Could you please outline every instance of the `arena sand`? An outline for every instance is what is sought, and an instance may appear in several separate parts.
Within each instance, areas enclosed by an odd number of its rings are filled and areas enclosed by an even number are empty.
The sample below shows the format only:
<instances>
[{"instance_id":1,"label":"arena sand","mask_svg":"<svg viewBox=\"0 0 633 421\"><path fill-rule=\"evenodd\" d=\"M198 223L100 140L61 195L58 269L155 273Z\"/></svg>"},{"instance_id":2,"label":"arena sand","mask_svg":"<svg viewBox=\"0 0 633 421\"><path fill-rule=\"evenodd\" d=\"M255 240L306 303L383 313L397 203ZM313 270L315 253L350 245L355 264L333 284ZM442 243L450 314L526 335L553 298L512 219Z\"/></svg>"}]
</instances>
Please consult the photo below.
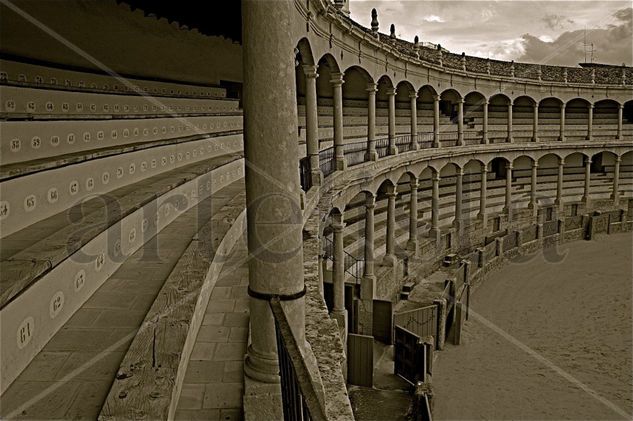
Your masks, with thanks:
<instances>
[{"instance_id":1,"label":"arena sand","mask_svg":"<svg viewBox=\"0 0 633 421\"><path fill-rule=\"evenodd\" d=\"M449 345L440 353L433 375L435 392L434 419L489 420L513 419L530 420L572 419L577 420L633 419L632 352L632 284L633 238L630 233L599 237L593 241L581 241L558 246L558 250L539 251L529 259L515 261L489 275L477 288L473 296L470 321L466 322L462 346ZM557 254L565 257L558 262Z\"/></svg>"}]
</instances>

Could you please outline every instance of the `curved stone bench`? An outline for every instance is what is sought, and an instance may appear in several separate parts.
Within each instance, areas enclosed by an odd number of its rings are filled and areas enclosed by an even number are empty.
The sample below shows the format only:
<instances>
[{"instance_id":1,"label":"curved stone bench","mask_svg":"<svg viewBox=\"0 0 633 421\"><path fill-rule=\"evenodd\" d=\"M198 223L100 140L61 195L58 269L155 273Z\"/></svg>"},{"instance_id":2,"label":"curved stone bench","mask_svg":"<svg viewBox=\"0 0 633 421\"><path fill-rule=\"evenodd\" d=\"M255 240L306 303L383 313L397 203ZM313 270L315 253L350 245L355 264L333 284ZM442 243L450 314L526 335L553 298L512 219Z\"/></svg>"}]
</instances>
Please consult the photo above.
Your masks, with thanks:
<instances>
[{"instance_id":1,"label":"curved stone bench","mask_svg":"<svg viewBox=\"0 0 633 421\"><path fill-rule=\"evenodd\" d=\"M243 160L231 155L192 165L135 185L129 185L120 191L124 195L114 201L121 209L111 217L101 201L96 200L85 217L80 220L80 232L74 227L65 227L64 213L47 229L55 231L39 242L44 232L34 227L16 242L19 250L3 263L3 305L0 315L2 326L2 377L0 387L4 390L66 321L123 262L125 256L131 254L186 210L225 186L244 176ZM68 236L78 238L78 242L68 249Z\"/></svg>"},{"instance_id":2,"label":"curved stone bench","mask_svg":"<svg viewBox=\"0 0 633 421\"><path fill-rule=\"evenodd\" d=\"M177 408L178 400L192 349L202 322L209 299L227 256L236 243L245 233L245 194L239 194L204 226L182 256L151 307L125 356L99 416L99 420L124 419L135 417L157 419L173 419Z\"/></svg>"}]
</instances>

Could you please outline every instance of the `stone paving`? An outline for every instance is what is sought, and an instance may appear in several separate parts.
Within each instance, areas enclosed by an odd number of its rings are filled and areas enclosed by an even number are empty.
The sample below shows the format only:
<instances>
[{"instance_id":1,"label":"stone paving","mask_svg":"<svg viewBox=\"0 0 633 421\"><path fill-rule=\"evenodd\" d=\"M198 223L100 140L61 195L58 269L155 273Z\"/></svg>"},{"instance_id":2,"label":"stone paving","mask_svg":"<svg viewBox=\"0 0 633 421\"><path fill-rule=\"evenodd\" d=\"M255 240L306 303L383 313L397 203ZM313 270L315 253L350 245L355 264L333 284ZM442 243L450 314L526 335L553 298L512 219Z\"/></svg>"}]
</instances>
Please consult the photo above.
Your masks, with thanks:
<instances>
[{"instance_id":1,"label":"stone paving","mask_svg":"<svg viewBox=\"0 0 633 421\"><path fill-rule=\"evenodd\" d=\"M96 419L125 353L157 294L196 232L213 214L243 189L243 180L239 180L214 194L212 198L206 200L184 213L126 260L123 264L92 296L51 339L3 395L0 410L0 419ZM227 366L227 379L232 375L236 378L234 364ZM245 303L237 306L234 300L230 300L230 309L245 307ZM232 338L239 338L239 331L232 332Z\"/></svg>"},{"instance_id":2,"label":"stone paving","mask_svg":"<svg viewBox=\"0 0 633 421\"><path fill-rule=\"evenodd\" d=\"M242 402L244 384L243 379L243 362L248 340L249 317L247 287L248 281L247 248L243 238L236 244L224 266L210 298L189 362L176 414L176 420L203 420L210 421L219 420L230 421L243 419Z\"/></svg>"}]
</instances>

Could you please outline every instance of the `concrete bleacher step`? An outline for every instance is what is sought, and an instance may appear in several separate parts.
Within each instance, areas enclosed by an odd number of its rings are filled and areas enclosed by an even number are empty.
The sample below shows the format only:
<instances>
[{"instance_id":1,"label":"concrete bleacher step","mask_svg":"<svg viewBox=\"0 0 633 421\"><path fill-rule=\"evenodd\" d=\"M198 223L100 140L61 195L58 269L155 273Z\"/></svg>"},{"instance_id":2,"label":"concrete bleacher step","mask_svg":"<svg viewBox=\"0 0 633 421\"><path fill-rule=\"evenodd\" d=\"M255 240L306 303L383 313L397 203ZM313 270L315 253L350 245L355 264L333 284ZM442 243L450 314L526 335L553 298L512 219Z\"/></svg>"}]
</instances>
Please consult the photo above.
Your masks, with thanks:
<instances>
[{"instance_id":1,"label":"concrete bleacher step","mask_svg":"<svg viewBox=\"0 0 633 421\"><path fill-rule=\"evenodd\" d=\"M100 233L120 220L156 198L189 180L213 170L240 158L240 154L221 156L157 175L112 191L105 196L98 196L68 211L64 211L30 225L23 229L3 238L0 254L3 270L0 276L0 308L4 307L7 303L38 278L55 267Z\"/></svg>"},{"instance_id":2,"label":"concrete bleacher step","mask_svg":"<svg viewBox=\"0 0 633 421\"><path fill-rule=\"evenodd\" d=\"M169 277L181 275L177 270L180 261L201 226L215 218L222 220L228 215L224 209L238 196L243 195L243 179L232 183L183 213L148 242L127 258L119 268L108 279L72 316L50 340L2 396L1 414L3 419L42 419L46 418L69 419L95 419L99 413L127 349L141 325L157 294Z\"/></svg>"}]
</instances>

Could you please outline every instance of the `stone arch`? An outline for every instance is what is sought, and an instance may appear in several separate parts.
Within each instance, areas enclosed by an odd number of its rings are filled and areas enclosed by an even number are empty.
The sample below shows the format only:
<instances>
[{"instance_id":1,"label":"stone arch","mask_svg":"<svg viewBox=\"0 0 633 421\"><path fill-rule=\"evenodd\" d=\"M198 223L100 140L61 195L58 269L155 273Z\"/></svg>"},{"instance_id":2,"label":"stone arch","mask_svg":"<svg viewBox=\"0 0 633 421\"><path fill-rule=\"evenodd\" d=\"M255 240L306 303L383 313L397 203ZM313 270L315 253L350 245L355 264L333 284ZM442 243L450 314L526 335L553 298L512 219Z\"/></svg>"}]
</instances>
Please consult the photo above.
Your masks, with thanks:
<instances>
[{"instance_id":1,"label":"stone arch","mask_svg":"<svg viewBox=\"0 0 633 421\"><path fill-rule=\"evenodd\" d=\"M315 65L314 55L311 48L310 41L304 37L298 41L296 49L298 50L296 55L297 61L299 65Z\"/></svg>"},{"instance_id":2,"label":"stone arch","mask_svg":"<svg viewBox=\"0 0 633 421\"><path fill-rule=\"evenodd\" d=\"M344 78L345 82L343 85L343 98L349 100L366 99L368 94L367 91L369 84L373 84L374 80L366 70L359 66L349 66L344 73Z\"/></svg>"},{"instance_id":3,"label":"stone arch","mask_svg":"<svg viewBox=\"0 0 633 421\"><path fill-rule=\"evenodd\" d=\"M618 116L620 104L616 101L611 99L605 99L595 102L593 114L593 124L598 128L606 126L617 127L618 121ZM594 137L600 137L600 129L594 133ZM609 132L608 137L612 137Z\"/></svg>"},{"instance_id":4,"label":"stone arch","mask_svg":"<svg viewBox=\"0 0 633 421\"><path fill-rule=\"evenodd\" d=\"M331 83L333 76L340 73L340 68L335 58L329 54L325 54L318 62L317 72L319 76L317 79L317 93L319 105L329 105L333 96L333 89Z\"/></svg>"}]
</instances>

